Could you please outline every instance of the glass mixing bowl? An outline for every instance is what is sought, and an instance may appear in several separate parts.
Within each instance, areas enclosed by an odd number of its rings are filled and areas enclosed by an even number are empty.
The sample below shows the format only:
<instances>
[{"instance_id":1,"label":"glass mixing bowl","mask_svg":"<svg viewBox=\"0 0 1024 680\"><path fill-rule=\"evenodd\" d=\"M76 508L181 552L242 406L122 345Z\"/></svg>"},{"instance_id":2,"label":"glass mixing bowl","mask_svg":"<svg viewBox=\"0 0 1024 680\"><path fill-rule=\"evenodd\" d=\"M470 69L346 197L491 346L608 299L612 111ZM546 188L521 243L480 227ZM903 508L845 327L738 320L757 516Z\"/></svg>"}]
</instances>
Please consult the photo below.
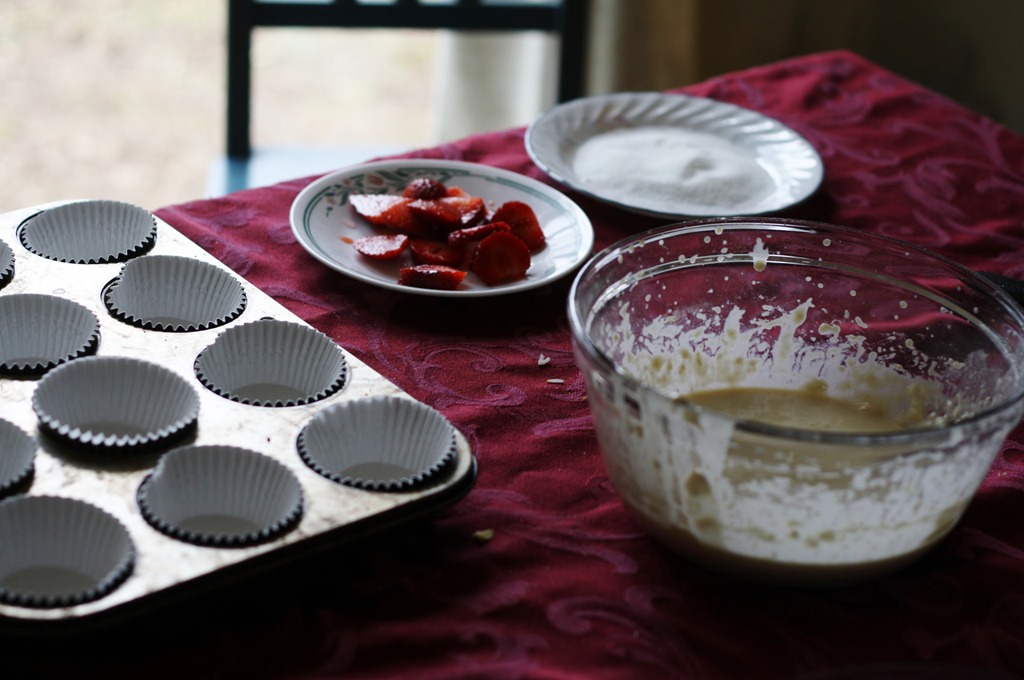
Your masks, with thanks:
<instances>
[{"instance_id":1,"label":"glass mixing bowl","mask_svg":"<svg viewBox=\"0 0 1024 680\"><path fill-rule=\"evenodd\" d=\"M611 480L627 506L654 538L699 564L746 578L781 584L841 584L874 577L908 563L936 544L957 523L1024 408L1024 312L988 280L946 259L912 245L850 228L773 218L726 218L672 225L629 238L599 253L577 274L568 307L576 361L585 377L597 436Z\"/></svg>"}]
</instances>

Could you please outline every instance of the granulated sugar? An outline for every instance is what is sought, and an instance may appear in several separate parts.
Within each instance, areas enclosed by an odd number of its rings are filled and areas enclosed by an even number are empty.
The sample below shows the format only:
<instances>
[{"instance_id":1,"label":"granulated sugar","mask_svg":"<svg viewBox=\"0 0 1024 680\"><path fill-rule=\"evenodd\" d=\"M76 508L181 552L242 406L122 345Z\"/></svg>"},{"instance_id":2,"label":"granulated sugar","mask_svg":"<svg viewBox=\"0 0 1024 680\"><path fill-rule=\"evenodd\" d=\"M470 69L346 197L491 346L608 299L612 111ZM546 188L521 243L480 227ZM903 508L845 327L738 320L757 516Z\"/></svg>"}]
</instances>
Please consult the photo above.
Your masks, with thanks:
<instances>
[{"instance_id":1,"label":"granulated sugar","mask_svg":"<svg viewBox=\"0 0 1024 680\"><path fill-rule=\"evenodd\" d=\"M772 178L750 155L726 140L710 134L665 127L654 126L611 130L587 139L576 151L573 168L581 181L611 199L646 207L686 204L735 209L763 198L773 189Z\"/></svg>"}]
</instances>

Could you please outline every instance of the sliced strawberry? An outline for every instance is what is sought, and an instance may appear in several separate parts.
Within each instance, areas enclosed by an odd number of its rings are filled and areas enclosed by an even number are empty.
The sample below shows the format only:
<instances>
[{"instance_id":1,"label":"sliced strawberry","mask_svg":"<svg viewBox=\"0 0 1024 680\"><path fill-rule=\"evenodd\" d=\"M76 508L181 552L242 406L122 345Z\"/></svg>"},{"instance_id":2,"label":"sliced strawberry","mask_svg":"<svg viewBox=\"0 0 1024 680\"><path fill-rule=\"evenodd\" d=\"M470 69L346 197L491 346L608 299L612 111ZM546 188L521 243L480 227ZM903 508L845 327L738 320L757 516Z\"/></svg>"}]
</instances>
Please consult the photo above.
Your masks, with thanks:
<instances>
[{"instance_id":1,"label":"sliced strawberry","mask_svg":"<svg viewBox=\"0 0 1024 680\"><path fill-rule=\"evenodd\" d=\"M402 196L411 199L421 199L430 200L445 197L448 191L444 184L434 179L425 178L417 178L409 182L403 190Z\"/></svg>"},{"instance_id":2,"label":"sliced strawberry","mask_svg":"<svg viewBox=\"0 0 1024 680\"><path fill-rule=\"evenodd\" d=\"M409 204L409 208L420 220L446 233L457 229L476 225L486 216L486 206L482 198L470 196L448 196L443 198L431 200L415 200Z\"/></svg>"},{"instance_id":3,"label":"sliced strawberry","mask_svg":"<svg viewBox=\"0 0 1024 680\"><path fill-rule=\"evenodd\" d=\"M432 230L430 226L422 222L410 208L412 200L404 197L384 194L354 194L349 197L349 203L357 214L374 226L385 228L411 235L428 235Z\"/></svg>"},{"instance_id":4,"label":"sliced strawberry","mask_svg":"<svg viewBox=\"0 0 1024 680\"><path fill-rule=\"evenodd\" d=\"M456 186L448 186L446 190L447 196L454 197L469 197L472 195L460 187Z\"/></svg>"},{"instance_id":5,"label":"sliced strawberry","mask_svg":"<svg viewBox=\"0 0 1024 680\"><path fill-rule=\"evenodd\" d=\"M470 227L482 223L487 217L487 207L483 197L449 197L443 200L457 202L462 216L460 228Z\"/></svg>"},{"instance_id":6,"label":"sliced strawberry","mask_svg":"<svg viewBox=\"0 0 1024 680\"><path fill-rule=\"evenodd\" d=\"M478 241L497 231L510 231L511 229L507 223L494 221L471 227L456 230L448 234L448 243L454 245L463 244L470 241Z\"/></svg>"},{"instance_id":7,"label":"sliced strawberry","mask_svg":"<svg viewBox=\"0 0 1024 680\"><path fill-rule=\"evenodd\" d=\"M356 213L375 226L385 226L381 223L383 214L398 205L407 204L410 200L399 196L384 194L354 194L349 197L348 202Z\"/></svg>"},{"instance_id":8,"label":"sliced strawberry","mask_svg":"<svg viewBox=\"0 0 1024 680\"><path fill-rule=\"evenodd\" d=\"M465 271L447 266L422 264L414 266L402 268L399 273L398 284L406 286L438 290L453 290L458 287L467 274Z\"/></svg>"},{"instance_id":9,"label":"sliced strawberry","mask_svg":"<svg viewBox=\"0 0 1024 680\"><path fill-rule=\"evenodd\" d=\"M481 241L474 252L471 269L486 285L493 285L522 279L529 268L531 260L529 249L523 241L508 231L496 231Z\"/></svg>"},{"instance_id":10,"label":"sliced strawberry","mask_svg":"<svg viewBox=\"0 0 1024 680\"><path fill-rule=\"evenodd\" d=\"M361 254L372 259L385 260L395 259L401 255L409 245L410 240L407 235L399 233L385 234L373 235L357 239L352 243L356 250Z\"/></svg>"},{"instance_id":11,"label":"sliced strawberry","mask_svg":"<svg viewBox=\"0 0 1024 680\"><path fill-rule=\"evenodd\" d=\"M410 203L410 210L419 219L435 228L447 232L460 226L461 214L456 206L442 199L434 199L430 200L418 199Z\"/></svg>"},{"instance_id":12,"label":"sliced strawberry","mask_svg":"<svg viewBox=\"0 0 1024 680\"><path fill-rule=\"evenodd\" d=\"M528 204L518 201L509 201L500 206L492 217L490 221L503 221L509 225L513 233L525 243L531 252L538 250L545 244L545 236L534 211Z\"/></svg>"},{"instance_id":13,"label":"sliced strawberry","mask_svg":"<svg viewBox=\"0 0 1024 680\"><path fill-rule=\"evenodd\" d=\"M418 264L438 264L456 267L462 263L465 255L465 249L462 244L451 244L433 239L417 238L411 240L409 244L413 260Z\"/></svg>"}]
</instances>

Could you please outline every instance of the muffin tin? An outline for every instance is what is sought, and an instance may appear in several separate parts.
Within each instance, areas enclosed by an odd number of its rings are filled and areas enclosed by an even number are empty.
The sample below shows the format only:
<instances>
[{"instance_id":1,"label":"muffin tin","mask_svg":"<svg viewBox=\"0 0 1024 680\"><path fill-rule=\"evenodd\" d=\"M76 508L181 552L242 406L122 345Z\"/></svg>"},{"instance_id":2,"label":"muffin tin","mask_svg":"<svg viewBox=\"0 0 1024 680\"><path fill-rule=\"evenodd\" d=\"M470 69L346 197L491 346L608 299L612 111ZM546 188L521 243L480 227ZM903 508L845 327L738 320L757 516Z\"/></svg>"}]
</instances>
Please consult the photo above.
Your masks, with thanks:
<instances>
[{"instance_id":1,"label":"muffin tin","mask_svg":"<svg viewBox=\"0 0 1024 680\"><path fill-rule=\"evenodd\" d=\"M0 624L17 626L73 625L133 614L231 578L421 517L458 501L475 482L476 461L467 441L439 412L417 401L237 275L150 212L128 203L86 200L37 206L0 215L0 546Z\"/></svg>"}]
</instances>

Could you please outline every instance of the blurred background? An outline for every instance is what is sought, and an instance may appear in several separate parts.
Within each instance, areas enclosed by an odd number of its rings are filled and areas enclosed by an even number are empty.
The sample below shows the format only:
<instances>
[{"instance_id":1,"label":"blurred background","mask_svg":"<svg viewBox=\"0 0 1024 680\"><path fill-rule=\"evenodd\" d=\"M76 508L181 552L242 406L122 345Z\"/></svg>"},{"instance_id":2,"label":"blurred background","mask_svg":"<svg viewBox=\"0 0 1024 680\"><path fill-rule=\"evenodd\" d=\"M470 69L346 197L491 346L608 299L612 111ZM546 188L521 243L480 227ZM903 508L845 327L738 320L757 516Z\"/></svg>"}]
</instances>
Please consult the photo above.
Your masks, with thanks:
<instances>
[{"instance_id":1,"label":"blurred background","mask_svg":"<svg viewBox=\"0 0 1024 680\"><path fill-rule=\"evenodd\" d=\"M68 198L115 198L153 209L215 193L210 179L224 145L226 0L178 0L158 2L131 0L0 0L0 211ZM804 53L837 48L848 48L1024 133L1024 3L1019 0L716 0L592 0L587 93L679 87L721 73ZM554 102L549 72L556 54L549 36L456 35L431 31L296 29L260 29L253 41L253 140L258 145L293 144L399 150L435 144L478 131L524 125ZM336 168L351 160L338 155Z\"/></svg>"},{"instance_id":2,"label":"blurred background","mask_svg":"<svg viewBox=\"0 0 1024 680\"><path fill-rule=\"evenodd\" d=\"M226 0L88 0L0 0L0 211L64 198L117 198L151 209L204 196L211 165L224 149ZM430 140L429 103L436 41L428 34L279 29L257 35L253 50L254 98L253 138L258 141L343 143L376 138L402 145L422 145Z\"/></svg>"}]
</instances>

